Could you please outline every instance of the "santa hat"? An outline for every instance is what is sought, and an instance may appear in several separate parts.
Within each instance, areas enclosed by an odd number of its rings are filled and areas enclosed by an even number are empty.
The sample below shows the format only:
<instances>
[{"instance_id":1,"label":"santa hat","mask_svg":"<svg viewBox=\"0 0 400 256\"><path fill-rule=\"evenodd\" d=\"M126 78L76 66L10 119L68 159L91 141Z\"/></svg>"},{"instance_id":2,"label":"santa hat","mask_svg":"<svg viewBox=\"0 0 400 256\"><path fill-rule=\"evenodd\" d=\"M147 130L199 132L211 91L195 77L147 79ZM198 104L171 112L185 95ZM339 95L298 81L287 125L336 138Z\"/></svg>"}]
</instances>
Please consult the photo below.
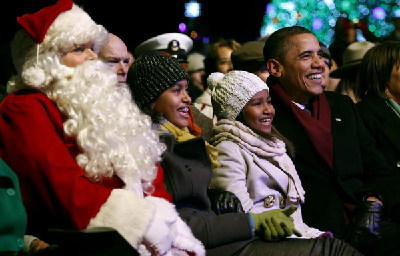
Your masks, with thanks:
<instances>
[{"instance_id":1,"label":"santa hat","mask_svg":"<svg viewBox=\"0 0 400 256\"><path fill-rule=\"evenodd\" d=\"M106 42L108 34L104 27L96 24L86 12L75 4L70 0L60 0L55 4L44 8L35 13L27 14L17 18L23 30L18 31L11 44L13 60L16 68L23 81L26 85L38 88L46 86L51 80L49 72L46 72L49 57L59 56L60 57L62 53L70 51L77 45L93 42L95 51L99 51L102 45Z\"/></svg>"}]
</instances>

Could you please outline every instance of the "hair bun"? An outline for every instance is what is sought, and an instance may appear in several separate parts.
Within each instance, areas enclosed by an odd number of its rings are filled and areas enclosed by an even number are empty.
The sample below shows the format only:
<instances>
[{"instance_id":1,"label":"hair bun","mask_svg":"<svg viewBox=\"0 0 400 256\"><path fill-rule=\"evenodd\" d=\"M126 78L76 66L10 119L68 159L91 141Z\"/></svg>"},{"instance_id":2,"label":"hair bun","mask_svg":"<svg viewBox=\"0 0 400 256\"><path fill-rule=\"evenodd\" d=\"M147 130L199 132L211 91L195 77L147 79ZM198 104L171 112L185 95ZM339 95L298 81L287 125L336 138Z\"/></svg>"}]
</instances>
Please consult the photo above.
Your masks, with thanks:
<instances>
[{"instance_id":1,"label":"hair bun","mask_svg":"<svg viewBox=\"0 0 400 256\"><path fill-rule=\"evenodd\" d=\"M207 79L207 86L212 90L221 82L225 75L223 73L219 72L214 72L209 75Z\"/></svg>"}]
</instances>

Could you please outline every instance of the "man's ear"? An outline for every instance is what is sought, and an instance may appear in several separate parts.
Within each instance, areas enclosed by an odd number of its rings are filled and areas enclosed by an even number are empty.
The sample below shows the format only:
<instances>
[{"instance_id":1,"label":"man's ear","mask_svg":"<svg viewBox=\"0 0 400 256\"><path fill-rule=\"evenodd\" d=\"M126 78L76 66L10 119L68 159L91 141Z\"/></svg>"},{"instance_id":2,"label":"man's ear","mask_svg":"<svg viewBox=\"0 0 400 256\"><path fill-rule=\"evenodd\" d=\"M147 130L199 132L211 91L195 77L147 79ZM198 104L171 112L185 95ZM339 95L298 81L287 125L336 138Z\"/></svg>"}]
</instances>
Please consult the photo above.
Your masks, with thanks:
<instances>
[{"instance_id":1,"label":"man's ear","mask_svg":"<svg viewBox=\"0 0 400 256\"><path fill-rule=\"evenodd\" d=\"M279 77L281 76L282 66L278 60L274 59L269 59L266 64L267 70L268 68L269 73L275 77Z\"/></svg>"}]
</instances>

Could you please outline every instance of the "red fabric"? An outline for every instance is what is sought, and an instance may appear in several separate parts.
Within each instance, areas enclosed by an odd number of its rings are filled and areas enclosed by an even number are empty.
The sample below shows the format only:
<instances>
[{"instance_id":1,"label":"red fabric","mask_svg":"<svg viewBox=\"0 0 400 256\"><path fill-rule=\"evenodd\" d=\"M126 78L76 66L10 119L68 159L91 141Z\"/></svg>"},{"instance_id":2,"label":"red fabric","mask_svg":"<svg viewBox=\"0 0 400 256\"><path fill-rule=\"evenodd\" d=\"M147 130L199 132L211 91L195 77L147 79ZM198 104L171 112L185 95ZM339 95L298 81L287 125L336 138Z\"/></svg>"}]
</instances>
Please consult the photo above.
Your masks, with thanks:
<instances>
[{"instance_id":1,"label":"red fabric","mask_svg":"<svg viewBox=\"0 0 400 256\"><path fill-rule=\"evenodd\" d=\"M188 128L191 134L197 137L201 136L202 132L202 130L195 122L191 107L190 109L189 107L189 123Z\"/></svg>"},{"instance_id":2,"label":"red fabric","mask_svg":"<svg viewBox=\"0 0 400 256\"><path fill-rule=\"evenodd\" d=\"M286 93L279 84L273 84L270 88L275 91L287 106L293 113L295 117L304 129L317 151L321 156L330 168L333 169L333 140L331 132L331 114L328 102L324 94L320 94L312 99L312 115L309 114L302 110L294 104Z\"/></svg>"},{"instance_id":3,"label":"red fabric","mask_svg":"<svg viewBox=\"0 0 400 256\"><path fill-rule=\"evenodd\" d=\"M105 179L102 184L92 183L84 176L84 172L77 164L74 158L78 150L74 139L66 136L62 130L63 119L55 104L44 94L33 90L29 91L20 91L9 95L0 103L0 155L4 160L15 172L19 178L21 190L28 217L28 227L34 230L51 228L85 229L92 218L97 214L100 208L107 200L113 188L120 188L124 184L117 177Z\"/></svg>"},{"instance_id":4,"label":"red fabric","mask_svg":"<svg viewBox=\"0 0 400 256\"><path fill-rule=\"evenodd\" d=\"M156 179L153 182L153 184L155 189L153 193L150 195L157 197L163 198L172 203L172 196L167 191L164 184L164 171L161 165L160 164L156 164L157 168L158 168L157 175Z\"/></svg>"},{"instance_id":5,"label":"red fabric","mask_svg":"<svg viewBox=\"0 0 400 256\"><path fill-rule=\"evenodd\" d=\"M59 14L72 8L73 4L72 0L59 0L56 4L49 6L45 7L37 12L32 14L26 14L17 18L17 20L34 41L38 44L42 43L49 28L54 21L59 15Z\"/></svg>"}]
</instances>

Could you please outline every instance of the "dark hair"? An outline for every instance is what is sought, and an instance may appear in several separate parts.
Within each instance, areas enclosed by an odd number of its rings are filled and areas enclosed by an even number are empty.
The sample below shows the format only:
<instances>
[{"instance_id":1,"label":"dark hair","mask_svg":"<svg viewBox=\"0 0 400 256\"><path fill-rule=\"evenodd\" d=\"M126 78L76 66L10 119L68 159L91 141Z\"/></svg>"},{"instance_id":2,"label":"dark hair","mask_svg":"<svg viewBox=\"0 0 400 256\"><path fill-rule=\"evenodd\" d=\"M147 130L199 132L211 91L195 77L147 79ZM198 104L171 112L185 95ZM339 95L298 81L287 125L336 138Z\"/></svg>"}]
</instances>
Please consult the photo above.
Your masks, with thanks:
<instances>
[{"instance_id":1,"label":"dark hair","mask_svg":"<svg viewBox=\"0 0 400 256\"><path fill-rule=\"evenodd\" d=\"M241 47L241 44L235 40L230 38L218 38L218 40L211 44L211 47L205 59L204 58L205 71L206 75L205 76L205 80L212 73L217 71L216 60L217 62L218 53L218 49L222 47L227 47L233 50L233 51ZM207 84L206 80L205 82L205 86Z\"/></svg>"},{"instance_id":2,"label":"dark hair","mask_svg":"<svg viewBox=\"0 0 400 256\"><path fill-rule=\"evenodd\" d=\"M270 59L275 59L281 61L284 54L287 50L290 45L289 37L295 36L296 35L309 33L312 34L312 32L306 28L299 26L294 26L290 27L285 27L278 30L274 32L270 35L266 41L263 49L263 53L265 62L266 62Z\"/></svg>"},{"instance_id":3,"label":"dark hair","mask_svg":"<svg viewBox=\"0 0 400 256\"><path fill-rule=\"evenodd\" d=\"M400 66L400 42L396 41L386 41L382 43L375 46L366 52L361 62L359 69L358 80L356 90L357 96L361 98L368 93L372 93L382 98L387 98L385 91L388 85L393 67L396 65L398 69Z\"/></svg>"}]
</instances>

